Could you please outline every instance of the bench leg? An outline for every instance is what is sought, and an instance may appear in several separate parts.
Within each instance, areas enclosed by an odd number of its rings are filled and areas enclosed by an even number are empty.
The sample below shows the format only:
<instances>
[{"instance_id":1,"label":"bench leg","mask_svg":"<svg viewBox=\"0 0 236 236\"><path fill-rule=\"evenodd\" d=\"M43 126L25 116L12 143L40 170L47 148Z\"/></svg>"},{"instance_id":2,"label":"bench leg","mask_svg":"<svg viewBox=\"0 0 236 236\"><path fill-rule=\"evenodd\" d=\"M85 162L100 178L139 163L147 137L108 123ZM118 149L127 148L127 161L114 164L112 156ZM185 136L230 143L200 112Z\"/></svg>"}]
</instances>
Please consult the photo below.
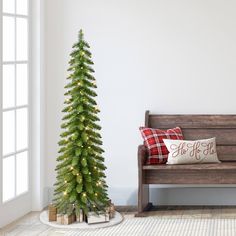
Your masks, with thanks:
<instances>
[{"instance_id":1,"label":"bench leg","mask_svg":"<svg viewBox=\"0 0 236 236\"><path fill-rule=\"evenodd\" d=\"M147 211L151 209L152 207L152 203L149 202L149 186L148 184L144 184L140 183L139 185L138 194L138 213L134 216L138 217L142 217L146 216L145 211Z\"/></svg>"},{"instance_id":2,"label":"bench leg","mask_svg":"<svg viewBox=\"0 0 236 236\"><path fill-rule=\"evenodd\" d=\"M139 182L138 189L138 212L135 216L139 217L144 216L145 216L144 212L150 210L150 209L152 206L152 205L149 201L149 185L147 184L145 184L145 177L146 171L142 169L145 162L147 156L147 152L146 148L142 145L140 145L138 149L138 184Z\"/></svg>"}]
</instances>

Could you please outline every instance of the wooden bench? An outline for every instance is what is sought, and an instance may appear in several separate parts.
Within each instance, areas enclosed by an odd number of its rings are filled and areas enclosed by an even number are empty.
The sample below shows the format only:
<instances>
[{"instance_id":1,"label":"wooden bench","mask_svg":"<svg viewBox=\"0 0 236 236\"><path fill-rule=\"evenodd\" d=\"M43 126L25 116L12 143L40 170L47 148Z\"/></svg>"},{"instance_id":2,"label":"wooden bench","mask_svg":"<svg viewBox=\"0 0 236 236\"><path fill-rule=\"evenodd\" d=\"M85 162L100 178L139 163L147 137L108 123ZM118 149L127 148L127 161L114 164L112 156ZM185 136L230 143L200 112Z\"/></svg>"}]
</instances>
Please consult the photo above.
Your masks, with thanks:
<instances>
[{"instance_id":1,"label":"wooden bench","mask_svg":"<svg viewBox=\"0 0 236 236\"><path fill-rule=\"evenodd\" d=\"M182 165L145 165L148 154L147 149L143 144L138 147L138 174L139 178L138 195L138 214L135 216L145 216L145 211L148 211L152 205L149 201L149 184L211 184L236 184L236 115L164 115L150 114L148 110L145 115L145 127L164 129L164 130L178 126L182 129L185 139L190 140L202 139L216 137L217 145L217 150L218 156L222 163L216 164L204 164Z\"/></svg>"}]
</instances>

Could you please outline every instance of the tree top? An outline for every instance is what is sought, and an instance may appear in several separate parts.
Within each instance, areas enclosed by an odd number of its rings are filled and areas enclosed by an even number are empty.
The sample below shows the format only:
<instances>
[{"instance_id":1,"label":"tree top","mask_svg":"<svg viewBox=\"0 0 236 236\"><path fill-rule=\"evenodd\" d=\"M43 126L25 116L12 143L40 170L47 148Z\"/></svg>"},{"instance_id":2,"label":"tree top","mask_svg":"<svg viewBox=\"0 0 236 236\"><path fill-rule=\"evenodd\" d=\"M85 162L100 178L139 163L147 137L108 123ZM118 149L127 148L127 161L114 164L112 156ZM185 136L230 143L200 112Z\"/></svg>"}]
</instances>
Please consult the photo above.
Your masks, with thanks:
<instances>
[{"instance_id":1,"label":"tree top","mask_svg":"<svg viewBox=\"0 0 236 236\"><path fill-rule=\"evenodd\" d=\"M82 29L80 29L79 34L79 40L83 40L84 38L84 34Z\"/></svg>"}]
</instances>

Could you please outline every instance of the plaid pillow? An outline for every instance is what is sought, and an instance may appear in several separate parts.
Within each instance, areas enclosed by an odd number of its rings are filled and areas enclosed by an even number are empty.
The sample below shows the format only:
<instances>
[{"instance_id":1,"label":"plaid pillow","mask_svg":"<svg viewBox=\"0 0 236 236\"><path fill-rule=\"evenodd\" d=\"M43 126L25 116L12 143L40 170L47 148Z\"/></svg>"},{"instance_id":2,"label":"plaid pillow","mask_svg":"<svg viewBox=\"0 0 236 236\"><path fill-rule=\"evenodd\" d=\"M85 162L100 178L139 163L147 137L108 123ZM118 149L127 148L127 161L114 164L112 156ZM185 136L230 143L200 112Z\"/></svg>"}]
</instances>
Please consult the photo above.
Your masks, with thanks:
<instances>
[{"instance_id":1,"label":"plaid pillow","mask_svg":"<svg viewBox=\"0 0 236 236\"><path fill-rule=\"evenodd\" d=\"M168 156L169 152L167 148L164 143L163 139L183 140L184 138L180 127L177 127L172 129L164 130L149 128L143 127L139 127L140 131L144 140L144 145L148 148L149 154L146 165L147 164L165 164L167 161Z\"/></svg>"}]
</instances>

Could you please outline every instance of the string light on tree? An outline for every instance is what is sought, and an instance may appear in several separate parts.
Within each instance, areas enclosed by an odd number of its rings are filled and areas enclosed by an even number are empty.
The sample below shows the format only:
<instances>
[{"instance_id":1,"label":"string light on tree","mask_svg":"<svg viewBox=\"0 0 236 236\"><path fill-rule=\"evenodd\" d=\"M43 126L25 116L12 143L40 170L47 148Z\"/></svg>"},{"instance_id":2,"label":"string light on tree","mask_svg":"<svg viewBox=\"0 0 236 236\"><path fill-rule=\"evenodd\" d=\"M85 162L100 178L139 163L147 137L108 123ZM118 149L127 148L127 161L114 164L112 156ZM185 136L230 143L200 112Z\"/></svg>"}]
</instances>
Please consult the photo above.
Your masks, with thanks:
<instances>
[{"instance_id":1,"label":"string light on tree","mask_svg":"<svg viewBox=\"0 0 236 236\"><path fill-rule=\"evenodd\" d=\"M78 41L74 44L70 62L69 72L71 73L68 78L69 83L65 86L66 90L65 107L62 112L64 112L61 137L62 139L59 143L60 147L59 151L58 164L56 168L57 174L57 181L55 184L54 198L54 203L58 209L59 214L64 213L71 214L71 209L77 212L83 211L85 214L89 211L91 207L95 209L105 210L108 205L107 189L104 178L104 171L106 168L103 162L98 160L97 156L102 157L103 151L101 147L101 138L99 131L101 128L98 123L99 119L98 117L99 109L95 101L96 94L95 90L96 86L96 81L94 81L91 56L88 43L84 39L83 32L80 30Z\"/></svg>"}]
</instances>

